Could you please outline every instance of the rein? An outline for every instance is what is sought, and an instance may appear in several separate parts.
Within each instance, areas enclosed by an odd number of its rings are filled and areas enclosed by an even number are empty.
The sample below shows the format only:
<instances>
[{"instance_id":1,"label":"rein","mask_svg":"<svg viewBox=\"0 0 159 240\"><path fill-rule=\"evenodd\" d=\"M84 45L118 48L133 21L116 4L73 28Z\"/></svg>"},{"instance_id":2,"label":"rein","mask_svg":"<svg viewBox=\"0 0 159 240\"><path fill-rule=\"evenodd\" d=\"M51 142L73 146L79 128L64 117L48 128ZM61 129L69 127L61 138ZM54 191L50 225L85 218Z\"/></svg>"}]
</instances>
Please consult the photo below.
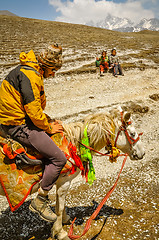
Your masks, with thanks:
<instances>
[{"instance_id":1,"label":"rein","mask_svg":"<svg viewBox=\"0 0 159 240\"><path fill-rule=\"evenodd\" d=\"M89 229L91 225L92 220L94 220L97 216L103 206L111 194L114 190L117 185L117 183L119 179L121 173L126 161L128 154L125 154L125 157L122 164L120 171L116 180L112 188L108 191L106 195L98 206L97 208L91 216L87 221L84 228L83 233L80 235L73 235L73 225L76 219L76 216L72 222L71 226L68 233L68 237L73 240L73 239L77 239L85 235Z\"/></svg>"},{"instance_id":2,"label":"rein","mask_svg":"<svg viewBox=\"0 0 159 240\"><path fill-rule=\"evenodd\" d=\"M138 134L138 137L135 139L130 136L127 130L126 126L131 124L131 121L127 122L124 121L123 116L123 112L119 112L121 113L121 119L122 125L121 125L117 134L117 136L115 140L115 147L120 133L122 131L124 131L125 134L129 143L131 148L132 148L132 144L133 145L140 139L139 135L140 137L143 133L143 132Z\"/></svg>"},{"instance_id":3,"label":"rein","mask_svg":"<svg viewBox=\"0 0 159 240\"><path fill-rule=\"evenodd\" d=\"M117 185L118 180L125 164L128 155L127 153L123 154L120 154L119 150L116 148L116 144L120 133L121 131L125 131L124 132L130 145L130 147L137 142L140 138L139 136L143 134L144 133L139 133L137 138L135 139L130 136L125 126L131 124L131 121L127 122L124 121L123 116L123 112L121 112L121 120L122 124L120 127L115 140L114 145L113 147L111 143L110 142L111 148L111 154L110 152L106 153L102 153L98 151L91 147L84 144L79 141L78 142L86 148L103 156L108 156L113 159L115 159L119 156L125 156L119 173L117 178L114 184L110 190L108 191L106 195L98 206L97 208L91 216L87 221L84 228L83 233L80 235L73 235L73 225L76 219L76 216L72 222L71 226L68 233L68 237L73 240L73 239L77 239L85 235L89 229L91 225L92 220L94 220L97 216L103 206L111 194L114 190ZM116 151L114 156L114 151Z\"/></svg>"}]
</instances>

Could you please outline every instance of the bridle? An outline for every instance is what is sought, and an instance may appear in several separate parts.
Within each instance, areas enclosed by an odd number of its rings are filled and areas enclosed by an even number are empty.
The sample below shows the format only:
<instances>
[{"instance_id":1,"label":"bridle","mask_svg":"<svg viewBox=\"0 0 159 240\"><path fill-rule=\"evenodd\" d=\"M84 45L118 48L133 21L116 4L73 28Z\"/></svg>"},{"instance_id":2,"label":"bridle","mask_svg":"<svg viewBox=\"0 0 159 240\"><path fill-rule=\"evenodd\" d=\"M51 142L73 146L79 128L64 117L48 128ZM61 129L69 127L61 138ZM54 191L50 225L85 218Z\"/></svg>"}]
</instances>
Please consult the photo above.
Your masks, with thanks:
<instances>
[{"instance_id":1,"label":"bridle","mask_svg":"<svg viewBox=\"0 0 159 240\"><path fill-rule=\"evenodd\" d=\"M123 116L123 112L120 112L121 116L121 121L122 123L120 127L119 126L119 130L118 132L115 140L115 144L114 144L116 148L118 138L120 133L122 132L120 131L124 131L125 134L129 143L131 148L132 148L132 147L135 143L139 141L140 137L143 133L144 132L139 133L137 138L135 139L129 135L128 131L127 130L127 125L131 125L132 122L131 121L125 122Z\"/></svg>"}]
</instances>

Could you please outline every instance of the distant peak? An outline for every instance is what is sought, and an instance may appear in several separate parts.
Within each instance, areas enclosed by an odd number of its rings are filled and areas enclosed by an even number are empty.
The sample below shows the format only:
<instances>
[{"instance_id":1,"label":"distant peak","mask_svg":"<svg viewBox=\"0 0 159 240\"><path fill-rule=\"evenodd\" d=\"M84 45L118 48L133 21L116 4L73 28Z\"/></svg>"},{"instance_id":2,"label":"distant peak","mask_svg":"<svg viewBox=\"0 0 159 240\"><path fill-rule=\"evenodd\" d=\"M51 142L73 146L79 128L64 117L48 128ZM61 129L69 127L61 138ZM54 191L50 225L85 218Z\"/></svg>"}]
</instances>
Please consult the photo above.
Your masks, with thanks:
<instances>
[{"instance_id":1,"label":"distant peak","mask_svg":"<svg viewBox=\"0 0 159 240\"><path fill-rule=\"evenodd\" d=\"M136 23L132 22L130 19L126 18L115 17L115 16L108 14L105 18L100 20L101 21L94 22L96 21L91 21L88 23L85 24L87 25L105 29L118 31L123 32L130 32L146 30L159 31L159 19L155 18L148 19L144 18L138 22Z\"/></svg>"},{"instance_id":2,"label":"distant peak","mask_svg":"<svg viewBox=\"0 0 159 240\"><path fill-rule=\"evenodd\" d=\"M13 16L17 16L17 15L7 10L0 10L0 15L4 15Z\"/></svg>"}]
</instances>

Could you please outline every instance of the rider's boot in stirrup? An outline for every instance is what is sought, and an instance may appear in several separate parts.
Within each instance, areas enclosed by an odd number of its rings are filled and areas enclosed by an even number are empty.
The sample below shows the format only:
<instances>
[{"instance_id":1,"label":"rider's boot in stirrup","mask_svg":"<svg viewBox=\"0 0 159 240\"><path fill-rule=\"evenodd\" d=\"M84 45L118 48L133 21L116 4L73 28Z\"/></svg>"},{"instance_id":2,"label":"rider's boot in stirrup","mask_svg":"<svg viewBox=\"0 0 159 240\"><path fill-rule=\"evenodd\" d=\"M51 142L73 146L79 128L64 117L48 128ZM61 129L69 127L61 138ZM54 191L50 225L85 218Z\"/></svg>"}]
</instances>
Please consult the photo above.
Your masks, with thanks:
<instances>
[{"instance_id":1,"label":"rider's boot in stirrup","mask_svg":"<svg viewBox=\"0 0 159 240\"><path fill-rule=\"evenodd\" d=\"M40 216L40 217L46 221L53 222L55 222L57 218L56 214L52 211L50 206L49 205L49 201L48 196L42 196L38 194L36 198L33 200L32 201L29 207L30 210L34 212L37 212Z\"/></svg>"}]
</instances>

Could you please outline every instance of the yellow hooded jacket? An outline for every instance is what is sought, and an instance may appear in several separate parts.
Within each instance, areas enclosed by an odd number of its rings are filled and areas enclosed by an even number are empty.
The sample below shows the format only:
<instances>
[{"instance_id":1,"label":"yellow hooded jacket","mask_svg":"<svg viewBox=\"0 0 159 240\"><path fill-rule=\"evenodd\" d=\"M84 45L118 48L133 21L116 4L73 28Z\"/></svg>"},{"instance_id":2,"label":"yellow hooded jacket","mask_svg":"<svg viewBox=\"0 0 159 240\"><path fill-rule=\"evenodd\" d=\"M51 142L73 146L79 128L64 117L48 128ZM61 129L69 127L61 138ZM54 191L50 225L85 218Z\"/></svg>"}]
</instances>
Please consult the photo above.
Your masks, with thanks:
<instances>
[{"instance_id":1,"label":"yellow hooded jacket","mask_svg":"<svg viewBox=\"0 0 159 240\"><path fill-rule=\"evenodd\" d=\"M46 100L43 81L43 76L40 72L40 68L36 59L34 52L31 50L27 55L24 51L20 55L20 59L21 65L17 66L15 69L10 72L2 83L0 89L0 123L4 125L18 125L25 124L28 117L30 118L34 125L50 134L52 129L48 122L47 115L43 111L46 105Z\"/></svg>"}]
</instances>

